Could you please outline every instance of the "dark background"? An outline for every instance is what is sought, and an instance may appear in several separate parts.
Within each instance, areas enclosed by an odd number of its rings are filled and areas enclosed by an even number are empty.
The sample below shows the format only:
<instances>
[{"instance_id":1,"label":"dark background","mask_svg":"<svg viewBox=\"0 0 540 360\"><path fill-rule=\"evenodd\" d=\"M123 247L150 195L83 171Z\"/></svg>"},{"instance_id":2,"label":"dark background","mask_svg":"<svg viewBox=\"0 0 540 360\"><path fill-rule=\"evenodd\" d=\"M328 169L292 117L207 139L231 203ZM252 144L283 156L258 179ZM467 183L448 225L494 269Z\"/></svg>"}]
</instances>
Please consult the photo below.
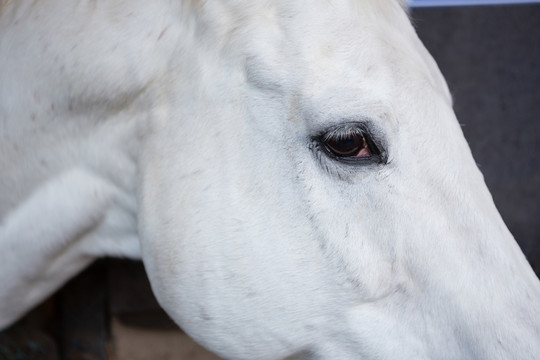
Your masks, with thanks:
<instances>
[{"instance_id":1,"label":"dark background","mask_svg":"<svg viewBox=\"0 0 540 360\"><path fill-rule=\"evenodd\" d=\"M540 272L540 5L515 5L511 6L498 6L415 9L411 10L411 17L420 37L437 62L448 83L454 99L454 108L470 146L474 157L482 172L500 213L538 275Z\"/></svg>"},{"instance_id":2,"label":"dark background","mask_svg":"<svg viewBox=\"0 0 540 360\"><path fill-rule=\"evenodd\" d=\"M455 110L476 160L485 176L486 182L505 221L526 254L538 275L540 271L540 118L540 5L417 9L411 10L411 16L421 38L438 63L448 82L454 98ZM151 292L141 263L122 260L101 260L70 282L60 291L8 330L0 333L0 360L33 360L108 360L111 344L110 319L120 319L123 323L153 329L165 329L174 326L159 308Z\"/></svg>"}]
</instances>

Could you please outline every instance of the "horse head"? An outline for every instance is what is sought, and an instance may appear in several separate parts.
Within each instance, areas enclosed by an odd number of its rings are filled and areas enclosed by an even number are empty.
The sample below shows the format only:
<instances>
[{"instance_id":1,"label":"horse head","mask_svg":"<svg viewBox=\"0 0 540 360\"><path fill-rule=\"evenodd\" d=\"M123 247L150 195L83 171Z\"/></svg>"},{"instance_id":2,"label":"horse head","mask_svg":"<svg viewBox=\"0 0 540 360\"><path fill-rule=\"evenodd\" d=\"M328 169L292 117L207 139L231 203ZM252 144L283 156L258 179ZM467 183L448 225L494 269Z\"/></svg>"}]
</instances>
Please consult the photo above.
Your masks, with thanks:
<instances>
[{"instance_id":1,"label":"horse head","mask_svg":"<svg viewBox=\"0 0 540 360\"><path fill-rule=\"evenodd\" d=\"M138 221L129 250L114 250L137 256L138 243L156 298L172 318L197 341L223 357L245 359L309 358L316 359L535 359L540 352L540 284L497 211L454 114L450 94L437 65L419 41L402 5L397 1L249 1L227 0L109 6L107 21L99 21L92 31L115 29L106 40L78 42L88 56L65 71L80 74L68 92L76 101L66 104L64 112L85 111L93 116L92 129L107 128L92 140L125 156L113 163L111 153L95 151L112 170L99 172L104 177L114 178L137 203L132 207ZM116 215L85 246L85 254L103 255L115 240L111 223L133 224ZM156 10L139 11L136 22L125 14L146 7ZM78 50L65 45L63 54L76 58ZM68 88L55 77L48 84ZM127 55L119 60L114 44Z\"/></svg>"}]
</instances>

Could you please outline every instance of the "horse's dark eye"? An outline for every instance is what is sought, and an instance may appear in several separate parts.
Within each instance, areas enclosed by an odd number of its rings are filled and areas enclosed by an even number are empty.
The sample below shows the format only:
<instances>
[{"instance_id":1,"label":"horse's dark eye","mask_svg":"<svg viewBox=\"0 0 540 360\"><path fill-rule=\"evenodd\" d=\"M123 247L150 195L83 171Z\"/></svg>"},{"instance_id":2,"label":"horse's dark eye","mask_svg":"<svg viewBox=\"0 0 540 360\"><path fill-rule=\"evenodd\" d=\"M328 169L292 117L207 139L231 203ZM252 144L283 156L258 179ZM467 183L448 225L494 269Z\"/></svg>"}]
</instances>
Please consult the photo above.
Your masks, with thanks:
<instances>
[{"instance_id":1,"label":"horse's dark eye","mask_svg":"<svg viewBox=\"0 0 540 360\"><path fill-rule=\"evenodd\" d=\"M324 143L330 151L335 155L339 157L367 157L371 156L371 152L368 146L364 135L360 133L359 134L353 133L344 138L334 139L329 139Z\"/></svg>"},{"instance_id":2,"label":"horse's dark eye","mask_svg":"<svg viewBox=\"0 0 540 360\"><path fill-rule=\"evenodd\" d=\"M372 156L372 152L369 146L365 136L362 132L353 132L346 135L342 135L335 138L331 137L323 140L323 143L330 152L337 157L342 158L367 158Z\"/></svg>"},{"instance_id":3,"label":"horse's dark eye","mask_svg":"<svg viewBox=\"0 0 540 360\"><path fill-rule=\"evenodd\" d=\"M376 130L370 129L369 125L364 122L346 122L326 129L326 130L311 138L313 145L311 148L317 150L316 154L320 152L333 161L353 166L356 165L366 165L380 163L386 164L387 160L387 155L383 148L384 140L382 133L376 126L370 125Z\"/></svg>"}]
</instances>

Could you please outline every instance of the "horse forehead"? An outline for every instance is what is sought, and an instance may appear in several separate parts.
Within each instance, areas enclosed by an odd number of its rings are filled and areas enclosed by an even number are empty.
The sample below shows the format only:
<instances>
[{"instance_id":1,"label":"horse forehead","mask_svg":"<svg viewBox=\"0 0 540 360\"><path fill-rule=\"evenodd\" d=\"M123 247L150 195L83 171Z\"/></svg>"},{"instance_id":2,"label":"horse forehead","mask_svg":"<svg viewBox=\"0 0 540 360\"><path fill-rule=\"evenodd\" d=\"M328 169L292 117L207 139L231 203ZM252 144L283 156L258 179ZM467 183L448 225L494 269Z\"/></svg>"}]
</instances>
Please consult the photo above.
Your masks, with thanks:
<instances>
[{"instance_id":1,"label":"horse forehead","mask_svg":"<svg viewBox=\"0 0 540 360\"><path fill-rule=\"evenodd\" d=\"M257 7L248 7L235 15L228 24L245 30L248 36L258 35L270 38L283 37L295 42L296 46L301 45L305 48L315 48L323 41L339 44L356 43L363 38L370 36L389 39L391 33L397 33L410 30L409 22L403 10L395 0L355 0L326 1L314 0L307 7L305 2L289 1L285 3L276 1L266 2L267 6Z\"/></svg>"},{"instance_id":2,"label":"horse forehead","mask_svg":"<svg viewBox=\"0 0 540 360\"><path fill-rule=\"evenodd\" d=\"M358 81L355 76L365 77L366 73L383 68L390 70L399 64L400 53L416 53L414 39L401 33L409 33L413 30L405 14L396 1L360 1L315 1L308 7L300 7L298 2L290 2L281 6L268 6L255 13L252 8L243 18L239 39L242 51L248 56L248 68L260 73L273 72L293 80L295 76L304 76L322 79L337 78L341 77L340 81ZM289 73L283 73L287 68ZM380 73L376 75L381 79Z\"/></svg>"},{"instance_id":3,"label":"horse forehead","mask_svg":"<svg viewBox=\"0 0 540 360\"><path fill-rule=\"evenodd\" d=\"M248 81L265 89L287 89L300 96L295 98L304 100L295 103L311 114L323 112L337 116L346 110L350 113L389 113L397 93L405 88L397 83L401 66L410 67L402 53L412 53L416 58L415 70L423 77L427 73L423 57L416 52L414 40L406 34L403 38L400 33L412 31L408 18L397 2L393 6L388 2L359 1L355 2L315 2L305 11L299 13L297 4L285 5L285 10L274 7L267 8L250 18L256 26L242 42L249 53L245 68ZM361 8L364 3L368 8ZM341 114L348 117L352 114ZM394 24L390 24L395 17Z\"/></svg>"}]
</instances>

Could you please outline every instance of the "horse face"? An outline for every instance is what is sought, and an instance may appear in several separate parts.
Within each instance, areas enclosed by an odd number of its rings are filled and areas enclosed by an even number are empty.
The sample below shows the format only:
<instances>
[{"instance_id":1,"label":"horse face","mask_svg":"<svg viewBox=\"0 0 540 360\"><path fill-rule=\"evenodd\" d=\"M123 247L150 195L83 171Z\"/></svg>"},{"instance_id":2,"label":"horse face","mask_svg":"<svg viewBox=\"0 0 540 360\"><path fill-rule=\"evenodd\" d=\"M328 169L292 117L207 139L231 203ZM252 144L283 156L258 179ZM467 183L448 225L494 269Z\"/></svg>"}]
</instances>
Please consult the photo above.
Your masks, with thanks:
<instances>
[{"instance_id":1,"label":"horse face","mask_svg":"<svg viewBox=\"0 0 540 360\"><path fill-rule=\"evenodd\" d=\"M171 65L174 77L161 84L165 100L156 108L147 132L141 164L140 199L140 229L143 257L155 292L162 306L196 340L225 357L246 359L297 356L329 358L532 358L538 349L539 284L497 212L452 111L448 89L432 59L423 48L400 5L391 1L321 2L306 4L243 5L233 1L220 5L193 6L183 30L184 41Z\"/></svg>"}]
</instances>

